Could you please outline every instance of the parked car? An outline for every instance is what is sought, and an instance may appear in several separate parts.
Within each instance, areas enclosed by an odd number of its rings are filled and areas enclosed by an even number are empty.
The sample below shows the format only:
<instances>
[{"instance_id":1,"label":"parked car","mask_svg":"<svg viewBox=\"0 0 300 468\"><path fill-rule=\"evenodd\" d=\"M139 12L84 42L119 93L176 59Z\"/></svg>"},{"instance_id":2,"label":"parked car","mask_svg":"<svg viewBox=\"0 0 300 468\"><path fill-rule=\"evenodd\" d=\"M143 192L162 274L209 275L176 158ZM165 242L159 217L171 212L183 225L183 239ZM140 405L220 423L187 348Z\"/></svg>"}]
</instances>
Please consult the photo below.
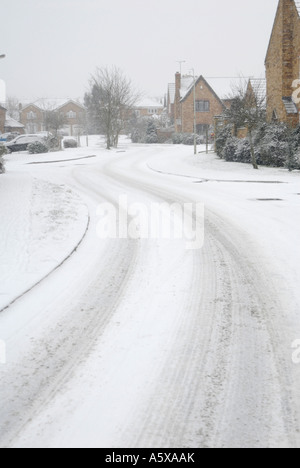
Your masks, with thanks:
<instances>
[{"instance_id":1,"label":"parked car","mask_svg":"<svg viewBox=\"0 0 300 468\"><path fill-rule=\"evenodd\" d=\"M20 135L18 132L13 132L11 133L5 133L1 135L0 136L0 141L3 142L9 142L16 138L16 137Z\"/></svg>"},{"instance_id":2,"label":"parked car","mask_svg":"<svg viewBox=\"0 0 300 468\"><path fill-rule=\"evenodd\" d=\"M25 135L22 135L9 142L5 143L5 145L8 151L11 152L26 151L29 144L36 142L43 142L45 139L41 136L34 134L29 134Z\"/></svg>"}]
</instances>

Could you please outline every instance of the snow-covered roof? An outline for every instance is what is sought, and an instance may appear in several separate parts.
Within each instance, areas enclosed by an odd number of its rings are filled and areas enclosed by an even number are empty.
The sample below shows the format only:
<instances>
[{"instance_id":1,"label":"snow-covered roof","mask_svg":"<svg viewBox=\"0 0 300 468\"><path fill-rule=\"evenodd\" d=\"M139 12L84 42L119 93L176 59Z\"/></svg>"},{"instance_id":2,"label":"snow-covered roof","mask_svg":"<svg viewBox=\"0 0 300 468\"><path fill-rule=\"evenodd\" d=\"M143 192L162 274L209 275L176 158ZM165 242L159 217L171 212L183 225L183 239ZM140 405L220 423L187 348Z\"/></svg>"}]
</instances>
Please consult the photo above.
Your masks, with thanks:
<instances>
[{"instance_id":1,"label":"snow-covered roof","mask_svg":"<svg viewBox=\"0 0 300 468\"><path fill-rule=\"evenodd\" d=\"M24 128L24 125L12 118L8 116L7 117L5 121L5 127L18 128Z\"/></svg>"},{"instance_id":2,"label":"snow-covered roof","mask_svg":"<svg viewBox=\"0 0 300 468\"><path fill-rule=\"evenodd\" d=\"M194 77L192 76L186 75L181 78L181 82L180 97L182 99L187 95L194 83ZM199 77L195 77L195 80L199 79L197 78Z\"/></svg>"},{"instance_id":3,"label":"snow-covered roof","mask_svg":"<svg viewBox=\"0 0 300 468\"><path fill-rule=\"evenodd\" d=\"M171 83L168 85L168 89L170 101L171 104L174 104L175 102L176 87L175 83Z\"/></svg>"},{"instance_id":4,"label":"snow-covered roof","mask_svg":"<svg viewBox=\"0 0 300 468\"><path fill-rule=\"evenodd\" d=\"M143 98L139 101L138 102L135 107L138 108L162 108L164 107L162 103L158 100L154 98L149 98L145 97L147 98Z\"/></svg>"},{"instance_id":5,"label":"snow-covered roof","mask_svg":"<svg viewBox=\"0 0 300 468\"><path fill-rule=\"evenodd\" d=\"M33 105L43 110L52 110L57 109L61 107L70 102L70 101L75 103L82 107L83 107L83 104L78 100L76 100L68 98L62 98L50 99L42 98L34 101L23 102L23 108L25 108L28 106Z\"/></svg>"},{"instance_id":6,"label":"snow-covered roof","mask_svg":"<svg viewBox=\"0 0 300 468\"><path fill-rule=\"evenodd\" d=\"M254 79L250 79L250 82L255 95L261 102L265 102L266 100L267 89L266 88L266 79L262 79L252 78Z\"/></svg>"}]
</instances>

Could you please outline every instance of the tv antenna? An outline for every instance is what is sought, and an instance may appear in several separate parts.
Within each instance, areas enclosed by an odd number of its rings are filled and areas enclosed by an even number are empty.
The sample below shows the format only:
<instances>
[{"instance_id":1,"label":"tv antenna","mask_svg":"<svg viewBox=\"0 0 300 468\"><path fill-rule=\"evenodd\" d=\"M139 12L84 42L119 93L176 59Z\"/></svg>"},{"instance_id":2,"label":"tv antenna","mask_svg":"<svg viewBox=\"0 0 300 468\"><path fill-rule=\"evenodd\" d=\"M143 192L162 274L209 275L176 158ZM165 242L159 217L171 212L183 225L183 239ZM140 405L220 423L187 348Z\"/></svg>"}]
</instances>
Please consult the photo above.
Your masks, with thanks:
<instances>
[{"instance_id":1,"label":"tv antenna","mask_svg":"<svg viewBox=\"0 0 300 468\"><path fill-rule=\"evenodd\" d=\"M180 69L180 74L182 74L182 64L187 62L184 60L179 60L181 61L176 61L177 64L178 62Z\"/></svg>"}]
</instances>

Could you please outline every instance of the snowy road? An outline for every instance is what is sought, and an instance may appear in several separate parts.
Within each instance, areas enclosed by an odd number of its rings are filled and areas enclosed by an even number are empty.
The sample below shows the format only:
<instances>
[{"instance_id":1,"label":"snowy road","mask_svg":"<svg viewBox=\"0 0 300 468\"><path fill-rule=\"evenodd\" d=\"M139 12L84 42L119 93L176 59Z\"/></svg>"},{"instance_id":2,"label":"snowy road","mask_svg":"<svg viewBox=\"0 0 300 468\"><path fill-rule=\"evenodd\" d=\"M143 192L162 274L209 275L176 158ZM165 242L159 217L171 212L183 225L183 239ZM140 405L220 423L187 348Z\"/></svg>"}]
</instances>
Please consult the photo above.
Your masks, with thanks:
<instances>
[{"instance_id":1,"label":"snowy road","mask_svg":"<svg viewBox=\"0 0 300 468\"><path fill-rule=\"evenodd\" d=\"M6 342L8 363L0 366L0 447L300 447L300 367L292 362L292 342L300 337L300 253L298 244L300 204L298 174L287 174L284 170L263 169L255 174L247 165L227 164L213 156L200 155L197 163L190 154L191 149L181 147L124 145L119 152L108 154L98 148L77 150L68 161L28 165L20 158L7 162L8 169L45 182L69 187L89 209L90 222L87 234L75 253L57 270L0 315L0 338ZM97 237L97 208L101 202L109 202L117 206L119 196L125 194L131 202L138 201L148 206L154 202L203 202L205 206L205 240L203 249L187 250L185 240L102 240ZM90 155L98 157L75 161L71 159Z\"/></svg>"}]
</instances>

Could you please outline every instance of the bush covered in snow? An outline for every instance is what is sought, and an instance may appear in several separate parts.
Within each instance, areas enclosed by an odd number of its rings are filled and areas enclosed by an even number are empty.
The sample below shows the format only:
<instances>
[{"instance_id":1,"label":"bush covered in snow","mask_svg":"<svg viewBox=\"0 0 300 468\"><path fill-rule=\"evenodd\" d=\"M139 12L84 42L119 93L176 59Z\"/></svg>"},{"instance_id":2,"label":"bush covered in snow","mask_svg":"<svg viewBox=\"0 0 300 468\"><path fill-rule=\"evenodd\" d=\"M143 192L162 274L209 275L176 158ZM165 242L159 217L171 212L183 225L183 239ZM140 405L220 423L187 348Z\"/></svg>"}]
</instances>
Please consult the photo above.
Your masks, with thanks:
<instances>
[{"instance_id":1,"label":"bush covered in snow","mask_svg":"<svg viewBox=\"0 0 300 468\"><path fill-rule=\"evenodd\" d=\"M2 144L0 144L0 157L5 156L3 155L7 154L7 148Z\"/></svg>"},{"instance_id":2,"label":"bush covered in snow","mask_svg":"<svg viewBox=\"0 0 300 468\"><path fill-rule=\"evenodd\" d=\"M69 139L64 139L63 144L65 149L70 148L77 148L78 146L78 145L77 141L73 138L67 138Z\"/></svg>"},{"instance_id":3,"label":"bush covered in snow","mask_svg":"<svg viewBox=\"0 0 300 468\"><path fill-rule=\"evenodd\" d=\"M233 136L232 132L232 128L231 125L228 125L223 127L217 132L216 139L216 152L217 154L220 158L224 158L223 150L224 150L226 143L229 138Z\"/></svg>"},{"instance_id":4,"label":"bush covered in snow","mask_svg":"<svg viewBox=\"0 0 300 468\"><path fill-rule=\"evenodd\" d=\"M142 140L142 136L141 131L137 128L132 131L131 136L132 143L140 143Z\"/></svg>"},{"instance_id":5,"label":"bush covered in snow","mask_svg":"<svg viewBox=\"0 0 300 468\"><path fill-rule=\"evenodd\" d=\"M226 140L221 155L222 153L222 158L223 158L227 161L232 162L237 161L236 154L239 141L238 138L234 137L232 136L234 135L230 135Z\"/></svg>"},{"instance_id":6,"label":"bush covered in snow","mask_svg":"<svg viewBox=\"0 0 300 468\"><path fill-rule=\"evenodd\" d=\"M0 174L6 173L5 172L5 165L4 161L2 157L3 156L6 154L7 154L7 150L5 146L1 144L0 147Z\"/></svg>"},{"instance_id":7,"label":"bush covered in snow","mask_svg":"<svg viewBox=\"0 0 300 468\"><path fill-rule=\"evenodd\" d=\"M45 142L41 142L37 141L30 144L29 144L27 148L30 154L39 154L48 153L49 149L47 144Z\"/></svg>"},{"instance_id":8,"label":"bush covered in snow","mask_svg":"<svg viewBox=\"0 0 300 468\"><path fill-rule=\"evenodd\" d=\"M300 169L300 126L297 130L292 130L286 125L282 123L264 123L253 133L253 140L257 164L272 167L287 167L290 169ZM216 151L219 157L232 162L251 163L251 151L249 138L240 139L233 136L232 128L228 125L219 130L216 139Z\"/></svg>"},{"instance_id":9,"label":"bush covered in snow","mask_svg":"<svg viewBox=\"0 0 300 468\"><path fill-rule=\"evenodd\" d=\"M174 133L172 137L172 140L173 144L182 144L183 142L183 140L184 134L180 133Z\"/></svg>"},{"instance_id":10,"label":"bush covered in snow","mask_svg":"<svg viewBox=\"0 0 300 468\"><path fill-rule=\"evenodd\" d=\"M154 120L155 119L149 119L148 122L146 133L146 143L150 144L154 144L158 143L157 126Z\"/></svg>"},{"instance_id":11,"label":"bush covered in snow","mask_svg":"<svg viewBox=\"0 0 300 468\"><path fill-rule=\"evenodd\" d=\"M237 139L237 144L235 156L235 161L249 164L250 162L251 164L251 150L250 143L248 139Z\"/></svg>"},{"instance_id":12,"label":"bush covered in snow","mask_svg":"<svg viewBox=\"0 0 300 468\"><path fill-rule=\"evenodd\" d=\"M0 174L6 173L5 172L5 166L4 161L2 157L0 157Z\"/></svg>"},{"instance_id":13,"label":"bush covered in snow","mask_svg":"<svg viewBox=\"0 0 300 468\"><path fill-rule=\"evenodd\" d=\"M286 163L289 153L289 134L287 126L283 124L266 124L259 129L255 138L255 147L257 148L258 156L258 163L262 165L274 167L284 167Z\"/></svg>"},{"instance_id":14,"label":"bush covered in snow","mask_svg":"<svg viewBox=\"0 0 300 468\"><path fill-rule=\"evenodd\" d=\"M174 133L172 137L173 144L179 144L190 145L190 146L194 145L194 134L192 133ZM200 145L202 142L201 137L198 135L196 135L196 139L197 145Z\"/></svg>"}]
</instances>

